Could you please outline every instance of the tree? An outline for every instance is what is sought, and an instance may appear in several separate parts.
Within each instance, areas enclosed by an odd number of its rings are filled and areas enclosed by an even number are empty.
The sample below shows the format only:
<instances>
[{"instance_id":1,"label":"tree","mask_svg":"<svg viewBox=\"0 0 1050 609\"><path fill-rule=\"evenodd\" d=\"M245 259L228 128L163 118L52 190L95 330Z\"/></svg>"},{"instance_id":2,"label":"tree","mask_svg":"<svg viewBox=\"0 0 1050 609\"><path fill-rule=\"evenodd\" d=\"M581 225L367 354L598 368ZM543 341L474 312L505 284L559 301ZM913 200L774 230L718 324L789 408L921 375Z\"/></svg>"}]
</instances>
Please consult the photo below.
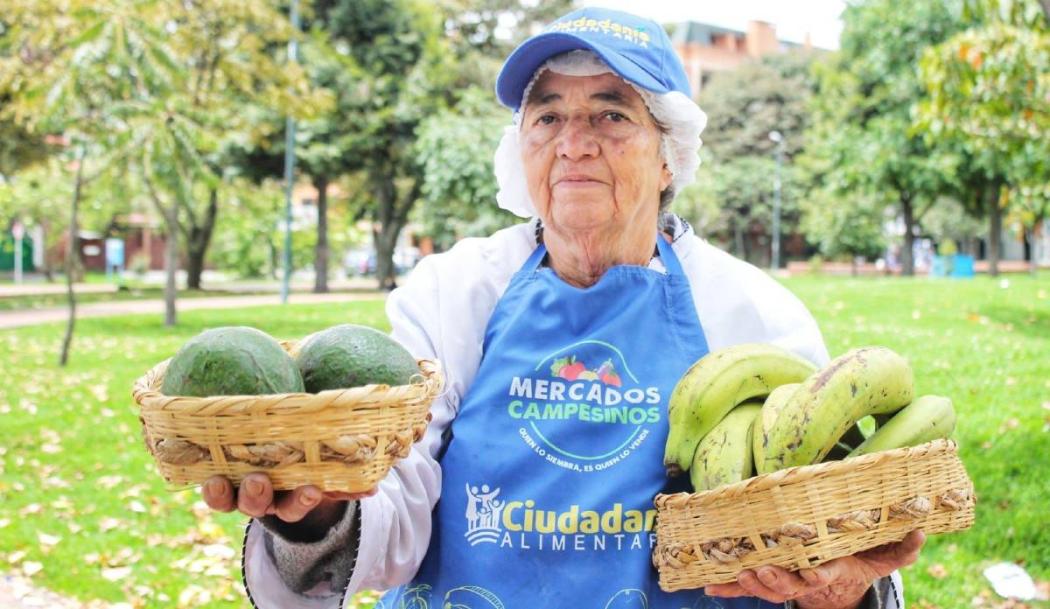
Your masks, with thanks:
<instances>
[{"instance_id":1,"label":"tree","mask_svg":"<svg viewBox=\"0 0 1050 609\"><path fill-rule=\"evenodd\" d=\"M19 4L9 8L5 17L4 48L18 49L18 53L0 57L0 88L10 99L7 116L32 134L61 136L68 144L66 162L74 174L69 216L69 235L66 259L67 298L69 314L59 358L60 366L68 362L76 319L76 301L73 284L78 262L78 224L81 200L86 186L109 171L119 169L119 164L136 146L136 141L125 120L115 109L134 87L134 80L115 77L114 72L129 66L127 51L128 32L141 23L129 5L99 7L86 0L67 2L44 0L28 6ZM139 79L152 76L138 72Z\"/></svg>"},{"instance_id":2,"label":"tree","mask_svg":"<svg viewBox=\"0 0 1050 609\"><path fill-rule=\"evenodd\" d=\"M960 194L972 210L989 215L989 257L991 274L997 274L1003 214L1011 200L1020 206L1013 216L1021 222L1028 236L1047 214L1045 185L1050 179L1050 137L1050 79L1050 30L1046 13L1036 0L967 0L962 16L971 27L923 53L921 77L929 98L920 105L918 124L930 140L946 140L958 149L963 159L962 184L972 192Z\"/></svg>"},{"instance_id":3,"label":"tree","mask_svg":"<svg viewBox=\"0 0 1050 609\"><path fill-rule=\"evenodd\" d=\"M319 195L316 201L317 219L313 256L315 275L314 293L328 292L328 273L331 250L329 243L329 186L348 174L362 169L363 163L355 148L358 126L353 123L355 94L360 70L354 65L332 44L329 13L337 4L321 3L305 22L309 33L302 46L301 65L311 87L330 96L330 103L321 111L317 111L308 119L297 122L295 136L296 167L298 172L308 177ZM226 152L227 162L239 173L258 183L283 176L284 170L285 139L283 131L284 117L277 112L258 109L260 121L271 126L267 137L248 142L238 142Z\"/></svg>"},{"instance_id":4,"label":"tree","mask_svg":"<svg viewBox=\"0 0 1050 609\"><path fill-rule=\"evenodd\" d=\"M438 249L447 249L458 239L469 236L483 236L513 223L516 217L498 208L496 201L497 185L493 175L493 153L508 122L506 111L494 103L492 93L475 87L465 91L457 106L442 111L423 121L418 130L415 153L423 173L423 204L418 210L424 233L430 236Z\"/></svg>"},{"instance_id":5,"label":"tree","mask_svg":"<svg viewBox=\"0 0 1050 609\"><path fill-rule=\"evenodd\" d=\"M174 3L161 23L176 23L168 51L184 70L185 87L159 90L154 93L169 111L161 115L167 124L153 124L153 134L172 138L171 147L184 147L184 155L170 155L155 158L181 158L186 165L174 174L189 182L170 191L178 210L174 216L186 244L187 260L187 287L199 290L201 272L214 229L225 172L224 140L250 138L257 128L254 114L243 109L254 105L273 109L290 107L297 118L309 116L328 103L328 95L309 87L301 67L286 64L276 51L294 33L284 14L264 0L213 0L206 3Z\"/></svg>"},{"instance_id":6,"label":"tree","mask_svg":"<svg viewBox=\"0 0 1050 609\"><path fill-rule=\"evenodd\" d=\"M933 145L913 130L911 114L923 95L917 65L924 48L944 40L962 26L949 3L938 0L920 0L904 3L887 0L873 0L847 6L843 14L844 26L839 51L817 66L817 90L813 96L814 122L806 137L811 175L816 188L829 187L833 193L857 192L844 201L861 205L865 201L884 201L895 206L904 226L904 241L901 254L902 274L914 274L913 244L918 224L943 191L949 188L956 159L949 150Z\"/></svg>"},{"instance_id":7,"label":"tree","mask_svg":"<svg viewBox=\"0 0 1050 609\"><path fill-rule=\"evenodd\" d=\"M441 24L437 14L427 5L407 0L392 2L384 0L343 0L327 5L327 19L332 42L342 55L345 67L356 82L342 107L347 121L356 127L347 140L351 155L359 161L371 199L366 213L371 216L377 260L377 275L381 289L395 286L392 256L397 239L422 191L422 168L412 153L417 128L424 119L442 108L449 75L447 49L440 36Z\"/></svg>"},{"instance_id":8,"label":"tree","mask_svg":"<svg viewBox=\"0 0 1050 609\"><path fill-rule=\"evenodd\" d=\"M803 133L808 124L807 104L813 86L809 71L815 53L801 50L746 63L735 70L716 75L704 89L698 101L708 116L708 124L703 134L703 163L698 173L698 183L703 187L698 194L702 210L714 206L721 209L722 217L714 222L697 222L698 218L686 216L708 235L718 227L728 231L725 239L731 242L734 254L760 264L768 264L768 237L771 233L776 144L770 138L770 132L778 131L784 139L784 165L782 169L783 232L792 232L796 224L798 191L792 161L804 148ZM678 209L691 208L683 203Z\"/></svg>"},{"instance_id":9,"label":"tree","mask_svg":"<svg viewBox=\"0 0 1050 609\"><path fill-rule=\"evenodd\" d=\"M848 204L840 204L835 198L824 199L819 196L812 198L808 198L803 204L805 211L803 218L803 226L807 235L816 241L822 254L830 258L847 256L851 264L851 275L857 275L857 258L873 258L879 256L885 249L884 224L884 213L886 206L875 201L860 199ZM817 191L821 194L828 194L827 191Z\"/></svg>"},{"instance_id":10,"label":"tree","mask_svg":"<svg viewBox=\"0 0 1050 609\"><path fill-rule=\"evenodd\" d=\"M1025 239L1029 246L1029 270L1033 275L1037 273L1039 258L1036 251L1035 230L1050 218L1050 183L1046 182L1040 184L1027 182L1022 185L1014 187L1006 191L1005 196L1007 200L1005 206L1010 209L1009 219L1013 220L1023 228Z\"/></svg>"},{"instance_id":11,"label":"tree","mask_svg":"<svg viewBox=\"0 0 1050 609\"><path fill-rule=\"evenodd\" d=\"M959 251L976 257L978 253L978 235L987 232L987 219L983 217L976 217L967 212L966 208L959 201L952 197L946 197L934 206L924 219L923 228L938 243L950 240L957 244Z\"/></svg>"}]
</instances>

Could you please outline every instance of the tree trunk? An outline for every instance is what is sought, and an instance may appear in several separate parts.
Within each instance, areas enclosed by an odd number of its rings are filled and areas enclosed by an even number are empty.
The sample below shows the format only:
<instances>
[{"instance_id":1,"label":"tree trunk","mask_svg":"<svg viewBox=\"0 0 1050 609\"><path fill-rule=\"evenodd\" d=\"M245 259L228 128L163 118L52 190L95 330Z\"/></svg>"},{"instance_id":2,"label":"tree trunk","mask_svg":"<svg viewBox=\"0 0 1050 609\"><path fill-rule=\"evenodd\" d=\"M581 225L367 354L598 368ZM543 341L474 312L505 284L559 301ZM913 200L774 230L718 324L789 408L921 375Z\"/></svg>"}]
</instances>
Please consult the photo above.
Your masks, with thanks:
<instances>
[{"instance_id":1,"label":"tree trunk","mask_svg":"<svg viewBox=\"0 0 1050 609\"><path fill-rule=\"evenodd\" d=\"M155 208L162 216L164 220L166 232L164 263L166 278L164 293L165 307L165 326L170 327L176 325L176 275L178 264L178 237L179 233L178 218L178 206L174 201L169 205L164 204L152 180L146 172L142 177Z\"/></svg>"},{"instance_id":2,"label":"tree trunk","mask_svg":"<svg viewBox=\"0 0 1050 609\"><path fill-rule=\"evenodd\" d=\"M419 194L420 184L418 180L400 202L393 179L380 179L375 186L376 196L378 204L376 211L377 226L373 227L373 238L376 252L378 285L381 290L391 290L397 287L396 280L396 270L392 259L399 234L406 223L409 210Z\"/></svg>"},{"instance_id":3,"label":"tree trunk","mask_svg":"<svg viewBox=\"0 0 1050 609\"><path fill-rule=\"evenodd\" d=\"M83 182L83 168L85 161L85 154L82 147L79 156L75 184L71 207L69 235L65 265L68 308L68 317L59 360L59 366L67 366L76 318L76 300L74 288L75 273L79 256L78 223L78 214Z\"/></svg>"},{"instance_id":4,"label":"tree trunk","mask_svg":"<svg viewBox=\"0 0 1050 609\"><path fill-rule=\"evenodd\" d=\"M381 226L380 230L373 232L376 254L376 267L378 284L381 290L391 290L397 287L396 280L396 270L392 260L397 238L401 228L391 223L386 223Z\"/></svg>"},{"instance_id":5,"label":"tree trunk","mask_svg":"<svg viewBox=\"0 0 1050 609\"><path fill-rule=\"evenodd\" d=\"M165 245L165 254L164 258L166 279L164 292L165 308L165 326L172 327L177 323L176 300L177 293L176 276L178 265L178 227L175 206L165 210L165 222L167 233Z\"/></svg>"},{"instance_id":6,"label":"tree trunk","mask_svg":"<svg viewBox=\"0 0 1050 609\"><path fill-rule=\"evenodd\" d=\"M902 194L900 198L900 205L904 223L904 241L901 253L901 272L902 276L914 276L915 272L914 249L914 241L915 211L909 194Z\"/></svg>"},{"instance_id":7,"label":"tree trunk","mask_svg":"<svg viewBox=\"0 0 1050 609\"><path fill-rule=\"evenodd\" d=\"M998 264L1000 259L1001 243L1002 219L1002 210L999 204L999 193L1000 187L996 184L992 184L986 193L986 203L990 221L989 224L989 246L988 250L989 272L990 276L995 277L999 274Z\"/></svg>"},{"instance_id":8,"label":"tree trunk","mask_svg":"<svg viewBox=\"0 0 1050 609\"><path fill-rule=\"evenodd\" d=\"M1034 227L1025 227L1025 236L1029 245L1029 272L1034 278L1037 274L1038 266L1038 256L1037 245L1035 239L1035 231Z\"/></svg>"},{"instance_id":9,"label":"tree trunk","mask_svg":"<svg viewBox=\"0 0 1050 609\"><path fill-rule=\"evenodd\" d=\"M745 259L746 256L744 244L743 229L739 218L735 216L732 220L733 224L734 238L734 255L741 259Z\"/></svg>"},{"instance_id":10,"label":"tree trunk","mask_svg":"<svg viewBox=\"0 0 1050 609\"><path fill-rule=\"evenodd\" d=\"M850 258L851 272L851 277L857 277L859 273L858 272L857 256L852 254Z\"/></svg>"},{"instance_id":11,"label":"tree trunk","mask_svg":"<svg viewBox=\"0 0 1050 609\"><path fill-rule=\"evenodd\" d=\"M191 227L187 240L187 289L201 290L201 277L203 270L206 253L213 235L217 212L217 189L211 188L209 194L209 201L203 222L198 226Z\"/></svg>"},{"instance_id":12,"label":"tree trunk","mask_svg":"<svg viewBox=\"0 0 1050 609\"><path fill-rule=\"evenodd\" d=\"M328 179L326 175L313 178L314 185L318 192L317 205L317 239L315 249L315 280L314 293L327 293L329 289L327 280L329 255L327 217L327 195Z\"/></svg>"},{"instance_id":13,"label":"tree trunk","mask_svg":"<svg viewBox=\"0 0 1050 609\"><path fill-rule=\"evenodd\" d=\"M54 283L53 270L51 264L51 259L47 245L50 225L50 221L46 219L40 219L39 224L41 228L41 242L38 246L41 248L43 265L42 271L48 283Z\"/></svg>"}]
</instances>

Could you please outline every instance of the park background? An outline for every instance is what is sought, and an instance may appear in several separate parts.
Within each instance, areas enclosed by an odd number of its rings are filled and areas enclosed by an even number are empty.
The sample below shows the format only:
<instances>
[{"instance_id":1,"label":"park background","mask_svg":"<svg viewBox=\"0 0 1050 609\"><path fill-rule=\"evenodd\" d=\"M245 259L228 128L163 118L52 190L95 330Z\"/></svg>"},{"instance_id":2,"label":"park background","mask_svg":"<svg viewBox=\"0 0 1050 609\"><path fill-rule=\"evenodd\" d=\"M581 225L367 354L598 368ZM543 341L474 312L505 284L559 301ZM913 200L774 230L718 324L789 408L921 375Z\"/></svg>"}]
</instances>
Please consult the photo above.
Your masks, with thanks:
<instances>
[{"instance_id":1,"label":"park background","mask_svg":"<svg viewBox=\"0 0 1050 609\"><path fill-rule=\"evenodd\" d=\"M302 0L293 18L291 3L261 0L42 0L32 3L0 0L0 371L0 601L75 607L247 607L238 579L242 517L209 513L193 490L167 490L143 448L129 389L133 380L203 328L249 324L286 339L346 321L388 328L382 298L420 257L518 221L496 207L491 155L511 115L496 104L492 86L502 60L516 43L574 4L509 0ZM843 4L841 37L831 49L777 37L776 24L754 21L735 27L696 21L665 22L709 120L696 184L678 195L673 206L706 239L772 272L811 307L833 355L863 344L885 344L912 360L919 392L950 395L961 415L956 438L979 495L977 524L968 532L931 539L918 564L905 572L907 601L914 607L1050 607L1050 602L1005 600L993 593L982 569L1003 560L1021 565L1035 578L1044 600L1050 587L1050 533L1046 532L1050 443L1050 281L1040 266L1050 266L1050 6L1037 0L865 0ZM371 607L376 594L362 593L359 604Z\"/></svg>"}]
</instances>

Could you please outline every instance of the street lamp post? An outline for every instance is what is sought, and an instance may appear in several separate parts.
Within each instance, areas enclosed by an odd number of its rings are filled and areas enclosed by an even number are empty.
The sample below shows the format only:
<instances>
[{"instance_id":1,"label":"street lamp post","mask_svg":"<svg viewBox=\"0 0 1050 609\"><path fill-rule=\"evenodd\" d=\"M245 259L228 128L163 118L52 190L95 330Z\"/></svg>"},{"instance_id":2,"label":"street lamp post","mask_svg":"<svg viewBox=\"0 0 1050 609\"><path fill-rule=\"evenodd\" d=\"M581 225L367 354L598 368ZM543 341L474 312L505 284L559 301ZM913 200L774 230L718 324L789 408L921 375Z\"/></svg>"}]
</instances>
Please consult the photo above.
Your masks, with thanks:
<instances>
[{"instance_id":1,"label":"street lamp post","mask_svg":"<svg viewBox=\"0 0 1050 609\"><path fill-rule=\"evenodd\" d=\"M286 119L286 134L284 168L285 192L285 231L283 265L283 275L280 294L282 304L287 304L289 295L292 261L292 238L291 234L292 216L292 198L295 157L294 145L295 137L295 120L289 115ZM293 31L289 44L289 62L293 63L297 62L298 41L297 37L300 27L300 21L298 9L298 0L292 0L291 7L291 20Z\"/></svg>"},{"instance_id":2,"label":"street lamp post","mask_svg":"<svg viewBox=\"0 0 1050 609\"><path fill-rule=\"evenodd\" d=\"M780 268L780 226L781 204L781 171L783 159L784 138L779 131L774 130L769 133L769 139L776 143L775 153L776 163L776 168L774 180L774 190L771 255L771 268L774 272Z\"/></svg>"}]
</instances>

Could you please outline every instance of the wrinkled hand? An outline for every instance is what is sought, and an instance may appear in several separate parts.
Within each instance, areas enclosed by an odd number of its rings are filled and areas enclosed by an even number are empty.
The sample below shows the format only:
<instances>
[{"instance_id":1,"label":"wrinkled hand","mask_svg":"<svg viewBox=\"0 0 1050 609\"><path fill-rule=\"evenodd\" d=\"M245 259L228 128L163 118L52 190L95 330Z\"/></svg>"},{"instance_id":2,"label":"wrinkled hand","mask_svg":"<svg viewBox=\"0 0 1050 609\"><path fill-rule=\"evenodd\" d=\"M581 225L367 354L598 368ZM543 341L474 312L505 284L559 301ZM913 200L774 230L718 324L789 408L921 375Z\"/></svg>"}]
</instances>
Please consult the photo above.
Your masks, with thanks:
<instances>
[{"instance_id":1,"label":"wrinkled hand","mask_svg":"<svg viewBox=\"0 0 1050 609\"><path fill-rule=\"evenodd\" d=\"M346 502L374 495L376 491L354 494L334 491L324 492L312 485L301 486L290 491L275 491L269 477L262 473L252 473L245 476L239 489L235 489L229 480L221 476L210 477L202 486L202 498L209 507L217 511L230 512L236 509L246 515L256 518L272 516L284 523L300 523L302 527L324 531L336 523L343 513Z\"/></svg>"},{"instance_id":2,"label":"wrinkled hand","mask_svg":"<svg viewBox=\"0 0 1050 609\"><path fill-rule=\"evenodd\" d=\"M912 531L900 542L883 545L854 555L835 559L816 567L793 573L779 567L767 566L741 572L737 578L737 583L710 585L705 588L705 593L711 596L734 597L751 596L775 603L794 600L801 609L852 609L858 605L874 580L887 576L893 571L914 563L925 540L923 531Z\"/></svg>"}]
</instances>

